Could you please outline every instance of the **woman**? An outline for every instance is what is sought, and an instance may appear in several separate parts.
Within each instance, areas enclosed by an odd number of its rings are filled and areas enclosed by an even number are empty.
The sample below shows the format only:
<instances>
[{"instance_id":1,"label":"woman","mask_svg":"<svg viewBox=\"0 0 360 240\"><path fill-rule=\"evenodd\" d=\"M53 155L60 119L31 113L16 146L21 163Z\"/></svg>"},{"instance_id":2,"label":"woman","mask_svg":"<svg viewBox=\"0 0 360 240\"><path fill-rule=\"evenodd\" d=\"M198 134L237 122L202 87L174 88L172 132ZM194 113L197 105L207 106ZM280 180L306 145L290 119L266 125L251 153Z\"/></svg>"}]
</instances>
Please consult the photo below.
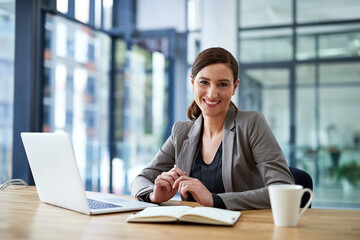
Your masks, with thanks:
<instances>
[{"instance_id":1,"label":"woman","mask_svg":"<svg viewBox=\"0 0 360 240\"><path fill-rule=\"evenodd\" d=\"M234 57L226 50L222 48L209 48L200 53L194 61L190 78L194 93L194 101L189 108L187 114L191 121L176 122L173 127L171 135L164 144L148 167L143 170L132 183L132 193L140 200L158 203L170 200L178 191L183 200L194 200L202 205L236 210L270 208L270 202L267 187L272 184L294 184L294 180L290 172L284 156L271 130L262 114L255 112L249 112L239 111L231 100L239 84L238 73L238 65Z\"/></svg>"}]
</instances>

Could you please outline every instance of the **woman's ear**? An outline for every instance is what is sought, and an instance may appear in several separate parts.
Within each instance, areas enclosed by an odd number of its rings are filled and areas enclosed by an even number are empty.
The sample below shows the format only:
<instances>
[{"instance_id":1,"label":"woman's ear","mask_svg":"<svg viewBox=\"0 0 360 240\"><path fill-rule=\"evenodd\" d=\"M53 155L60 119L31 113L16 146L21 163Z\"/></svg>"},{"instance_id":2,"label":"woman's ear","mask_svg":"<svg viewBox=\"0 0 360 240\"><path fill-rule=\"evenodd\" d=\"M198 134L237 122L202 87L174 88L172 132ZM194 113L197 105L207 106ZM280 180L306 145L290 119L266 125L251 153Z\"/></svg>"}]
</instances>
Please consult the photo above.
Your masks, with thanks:
<instances>
[{"instance_id":1,"label":"woman's ear","mask_svg":"<svg viewBox=\"0 0 360 240\"><path fill-rule=\"evenodd\" d=\"M234 95L239 84L240 80L241 79L237 79L237 80L234 86L233 93L232 95Z\"/></svg>"},{"instance_id":2,"label":"woman's ear","mask_svg":"<svg viewBox=\"0 0 360 240\"><path fill-rule=\"evenodd\" d=\"M191 82L193 90L194 88L194 79L192 74L190 74Z\"/></svg>"}]
</instances>

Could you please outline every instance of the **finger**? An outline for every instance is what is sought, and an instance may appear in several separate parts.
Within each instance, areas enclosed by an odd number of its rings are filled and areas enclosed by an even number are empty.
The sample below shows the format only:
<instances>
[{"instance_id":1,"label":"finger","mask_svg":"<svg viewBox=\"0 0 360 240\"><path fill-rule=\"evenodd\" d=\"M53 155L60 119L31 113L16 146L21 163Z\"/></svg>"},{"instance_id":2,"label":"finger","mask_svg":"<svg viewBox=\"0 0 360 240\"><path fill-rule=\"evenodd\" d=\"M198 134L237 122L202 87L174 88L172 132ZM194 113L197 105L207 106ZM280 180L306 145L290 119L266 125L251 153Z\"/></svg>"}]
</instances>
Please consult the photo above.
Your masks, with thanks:
<instances>
[{"instance_id":1,"label":"finger","mask_svg":"<svg viewBox=\"0 0 360 240\"><path fill-rule=\"evenodd\" d=\"M177 172L173 171L168 171L170 172L166 172L166 175L171 177L173 180L173 184L179 177L179 176Z\"/></svg>"},{"instance_id":2,"label":"finger","mask_svg":"<svg viewBox=\"0 0 360 240\"><path fill-rule=\"evenodd\" d=\"M180 183L180 182L188 180L193 179L193 178L186 176L181 176L181 177L177 179L174 183L172 187L174 188L178 188Z\"/></svg>"},{"instance_id":3,"label":"finger","mask_svg":"<svg viewBox=\"0 0 360 240\"><path fill-rule=\"evenodd\" d=\"M170 174L172 173L165 172L163 173L159 176L159 177L164 180L170 182L168 183L172 186L177 178L177 177L176 175L176 179L174 175L176 173Z\"/></svg>"},{"instance_id":4,"label":"finger","mask_svg":"<svg viewBox=\"0 0 360 240\"><path fill-rule=\"evenodd\" d=\"M158 187L162 188L166 188L167 191L170 192L172 191L172 185L167 181L160 177L158 177L155 181L155 186Z\"/></svg>"},{"instance_id":5,"label":"finger","mask_svg":"<svg viewBox=\"0 0 360 240\"><path fill-rule=\"evenodd\" d=\"M195 186L192 181L193 180L189 180L185 181L181 181L179 184L179 188L178 190L180 195L181 195L186 198L188 197L188 193L189 193L193 194L195 187Z\"/></svg>"},{"instance_id":6,"label":"finger","mask_svg":"<svg viewBox=\"0 0 360 240\"><path fill-rule=\"evenodd\" d=\"M182 170L177 166L175 165L172 170L172 171L176 172L179 176L186 176L186 172Z\"/></svg>"}]
</instances>

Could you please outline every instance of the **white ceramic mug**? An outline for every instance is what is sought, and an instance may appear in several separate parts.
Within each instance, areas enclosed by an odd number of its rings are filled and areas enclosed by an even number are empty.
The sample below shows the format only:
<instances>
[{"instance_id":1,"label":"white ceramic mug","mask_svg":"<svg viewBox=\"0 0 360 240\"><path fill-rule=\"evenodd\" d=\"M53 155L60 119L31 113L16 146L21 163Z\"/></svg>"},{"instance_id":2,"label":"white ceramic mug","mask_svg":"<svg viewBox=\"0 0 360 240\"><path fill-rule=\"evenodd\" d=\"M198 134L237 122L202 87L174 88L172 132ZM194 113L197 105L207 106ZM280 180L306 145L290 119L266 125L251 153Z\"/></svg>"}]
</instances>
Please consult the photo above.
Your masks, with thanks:
<instances>
[{"instance_id":1,"label":"white ceramic mug","mask_svg":"<svg viewBox=\"0 0 360 240\"><path fill-rule=\"evenodd\" d=\"M310 189L306 188L305 189L300 185L293 185L287 184L285 185L271 185L268 187L271 204L273 218L275 226L296 226L299 219L306 210L310 205L313 199L313 193ZM299 214L301 200L303 195L307 191L310 195L310 199Z\"/></svg>"}]
</instances>

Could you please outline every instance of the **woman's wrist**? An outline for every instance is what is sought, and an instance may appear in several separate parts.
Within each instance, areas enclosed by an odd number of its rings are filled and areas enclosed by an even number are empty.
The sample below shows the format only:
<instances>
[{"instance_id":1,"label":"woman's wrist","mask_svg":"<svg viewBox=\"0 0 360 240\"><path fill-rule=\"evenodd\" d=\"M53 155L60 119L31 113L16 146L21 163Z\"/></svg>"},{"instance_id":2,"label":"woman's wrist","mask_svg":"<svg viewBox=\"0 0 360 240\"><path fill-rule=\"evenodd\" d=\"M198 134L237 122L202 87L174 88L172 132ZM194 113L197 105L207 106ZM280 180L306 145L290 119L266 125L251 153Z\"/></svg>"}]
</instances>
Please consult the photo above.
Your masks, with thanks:
<instances>
[{"instance_id":1,"label":"woman's wrist","mask_svg":"<svg viewBox=\"0 0 360 240\"><path fill-rule=\"evenodd\" d=\"M150 198L150 194L153 192L149 192L139 197L144 201L147 202L152 203L151 199Z\"/></svg>"},{"instance_id":2,"label":"woman's wrist","mask_svg":"<svg viewBox=\"0 0 360 240\"><path fill-rule=\"evenodd\" d=\"M153 199L154 201L153 197L153 193L155 192L150 192L148 195L149 202L153 203L154 202Z\"/></svg>"},{"instance_id":3,"label":"woman's wrist","mask_svg":"<svg viewBox=\"0 0 360 240\"><path fill-rule=\"evenodd\" d=\"M220 196L214 193L212 193L213 201L213 207L218 208L226 209L226 207L223 201Z\"/></svg>"}]
</instances>

